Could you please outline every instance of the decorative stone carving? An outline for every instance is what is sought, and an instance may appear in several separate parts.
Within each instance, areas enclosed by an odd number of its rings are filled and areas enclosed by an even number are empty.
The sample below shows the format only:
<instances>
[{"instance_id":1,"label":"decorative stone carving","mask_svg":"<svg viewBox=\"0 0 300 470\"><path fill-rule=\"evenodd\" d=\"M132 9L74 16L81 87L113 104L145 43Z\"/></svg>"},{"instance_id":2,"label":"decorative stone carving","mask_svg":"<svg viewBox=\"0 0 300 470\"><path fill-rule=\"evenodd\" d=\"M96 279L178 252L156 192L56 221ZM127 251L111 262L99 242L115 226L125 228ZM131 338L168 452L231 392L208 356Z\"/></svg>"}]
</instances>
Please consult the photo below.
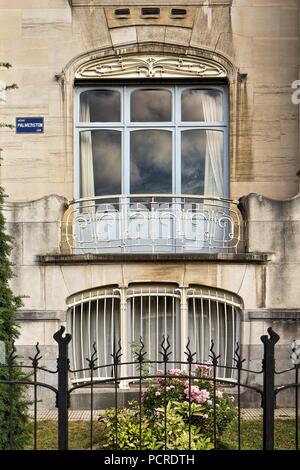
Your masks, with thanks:
<instances>
[{"instance_id":1,"label":"decorative stone carving","mask_svg":"<svg viewBox=\"0 0 300 470\"><path fill-rule=\"evenodd\" d=\"M226 70L220 65L207 59L184 56L156 55L138 55L118 56L110 58L99 59L90 61L80 66L74 76L79 79L104 78L157 78L196 77L227 77Z\"/></svg>"}]
</instances>

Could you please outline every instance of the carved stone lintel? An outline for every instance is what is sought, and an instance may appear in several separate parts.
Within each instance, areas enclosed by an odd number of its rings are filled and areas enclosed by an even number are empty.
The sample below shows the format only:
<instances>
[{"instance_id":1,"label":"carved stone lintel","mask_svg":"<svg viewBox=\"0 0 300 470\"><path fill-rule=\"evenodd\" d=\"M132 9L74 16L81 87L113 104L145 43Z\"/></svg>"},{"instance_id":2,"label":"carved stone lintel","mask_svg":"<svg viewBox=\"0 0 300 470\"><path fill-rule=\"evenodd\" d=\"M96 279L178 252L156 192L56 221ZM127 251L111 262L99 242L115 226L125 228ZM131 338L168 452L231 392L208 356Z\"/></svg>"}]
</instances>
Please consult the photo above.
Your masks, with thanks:
<instances>
[{"instance_id":1,"label":"carved stone lintel","mask_svg":"<svg viewBox=\"0 0 300 470\"><path fill-rule=\"evenodd\" d=\"M185 56L159 55L129 55L127 56L121 56L110 58L98 59L90 61L80 66L76 72L75 77L79 79L108 78L165 78L188 77L214 77L221 78L227 76L226 69L212 60Z\"/></svg>"}]
</instances>

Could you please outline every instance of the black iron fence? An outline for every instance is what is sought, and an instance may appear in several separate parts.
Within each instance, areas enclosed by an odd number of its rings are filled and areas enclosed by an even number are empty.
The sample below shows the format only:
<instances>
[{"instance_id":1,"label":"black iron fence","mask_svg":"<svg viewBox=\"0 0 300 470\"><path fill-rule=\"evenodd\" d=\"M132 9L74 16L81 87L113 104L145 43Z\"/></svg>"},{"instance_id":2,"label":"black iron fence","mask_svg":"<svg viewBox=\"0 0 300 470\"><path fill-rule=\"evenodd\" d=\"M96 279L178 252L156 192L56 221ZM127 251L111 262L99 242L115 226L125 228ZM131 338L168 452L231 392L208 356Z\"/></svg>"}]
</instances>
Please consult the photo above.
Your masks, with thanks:
<instances>
[{"instance_id":1,"label":"black iron fence","mask_svg":"<svg viewBox=\"0 0 300 470\"><path fill-rule=\"evenodd\" d=\"M68 349L71 338L71 334L64 334L65 328L61 327L53 336L58 345L57 369L51 370L40 365L42 357L37 343L35 357L29 357L30 364L22 366L24 371L31 372L30 377L20 380L14 380L13 369L18 367L16 351L14 345L6 363L2 367L8 368L6 378L0 380L0 385L9 387L9 401L12 409L13 388L17 386L33 387L33 450L38 450L37 441L39 388L46 388L54 394L56 406L58 410L58 450L68 450L68 432L69 422L68 415L72 394L77 390L89 388L90 407L89 446L93 450L94 432L94 398L99 386L110 385L113 398L114 421L115 425L112 449L118 449L119 439L118 414L122 412L119 403L120 386L123 382L135 384L136 396L136 412L139 422L139 448L143 449L143 418L144 408L143 397L145 386L156 381L170 385L175 377L170 368L174 367L174 359L170 360L172 353L169 339L164 337L161 344L160 360L148 361L142 338L131 362L122 362L122 350L120 342L115 348L109 364L97 365L100 363L95 346L90 357L86 359L87 368L73 370L69 360ZM222 364L214 349L214 343L211 344L209 363L200 363L195 360L196 353L191 352L189 342L186 347L186 361L176 361L179 378L185 383L187 408L188 438L187 450L192 449L192 434L194 390L193 386L197 381L194 370L203 368L210 371L201 376L201 382L210 386L210 400L212 416L212 439L213 448L218 449L219 443L218 397L221 389L229 390L235 397L235 407L237 427L237 449L242 450L241 433L242 411L242 393L247 389L259 397L263 413L263 450L274 450L274 434L276 399L283 390L290 390L294 398L295 422L295 449L299 450L299 377L300 359L294 349L294 367L278 372L275 368L275 349L280 337L269 327L268 335L260 337L263 344L262 367L257 371L244 368L245 359L241 359L239 343L237 344L232 367ZM169 403L165 392L161 403L162 405L164 436L162 450L167 449L168 431L167 407ZM38 375L41 371L53 374L57 377L57 386L38 380ZM294 381L282 385L276 385L276 376L284 376L285 372L294 375ZM15 450L13 422L9 426L9 449ZM86 378L70 385L70 378L85 372ZM250 385L245 378L250 373L253 379L257 375L257 382L263 385ZM99 378L99 370L113 370L110 377ZM225 379L224 369L228 371L228 376L235 378ZM131 374L123 374L124 370L132 370Z\"/></svg>"}]
</instances>

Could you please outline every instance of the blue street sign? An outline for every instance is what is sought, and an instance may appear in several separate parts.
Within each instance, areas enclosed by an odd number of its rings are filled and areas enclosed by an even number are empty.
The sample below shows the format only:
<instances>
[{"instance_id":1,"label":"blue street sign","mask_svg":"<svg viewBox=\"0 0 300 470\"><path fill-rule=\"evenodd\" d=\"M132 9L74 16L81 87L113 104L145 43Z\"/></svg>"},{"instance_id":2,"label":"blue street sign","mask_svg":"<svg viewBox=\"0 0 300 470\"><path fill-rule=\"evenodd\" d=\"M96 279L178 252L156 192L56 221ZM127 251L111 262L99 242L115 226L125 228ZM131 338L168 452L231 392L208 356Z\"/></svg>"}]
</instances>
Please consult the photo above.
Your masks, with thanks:
<instances>
[{"instance_id":1,"label":"blue street sign","mask_svg":"<svg viewBox=\"0 0 300 470\"><path fill-rule=\"evenodd\" d=\"M44 118L42 117L17 117L16 120L16 133L43 133L44 131Z\"/></svg>"}]
</instances>

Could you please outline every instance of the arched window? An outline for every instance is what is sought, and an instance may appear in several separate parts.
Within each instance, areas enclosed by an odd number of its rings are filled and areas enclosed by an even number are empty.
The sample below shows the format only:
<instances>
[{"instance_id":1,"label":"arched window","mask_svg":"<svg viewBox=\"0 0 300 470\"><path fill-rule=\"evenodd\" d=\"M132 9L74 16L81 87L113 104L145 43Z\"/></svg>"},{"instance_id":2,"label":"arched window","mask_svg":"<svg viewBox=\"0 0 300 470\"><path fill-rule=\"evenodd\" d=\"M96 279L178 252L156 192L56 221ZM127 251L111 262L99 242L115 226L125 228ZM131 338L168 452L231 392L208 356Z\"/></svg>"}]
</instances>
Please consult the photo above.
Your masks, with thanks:
<instances>
[{"instance_id":1,"label":"arched window","mask_svg":"<svg viewBox=\"0 0 300 470\"><path fill-rule=\"evenodd\" d=\"M133 352L142 337L147 359L158 363L161 359L161 344L167 337L170 344L170 365L181 367L179 362L186 360L185 352L188 341L190 342L190 350L196 353L195 362L201 363L210 361L210 350L213 342L216 355L220 355L219 366L217 371L219 378L230 379L234 378L233 370L234 364L233 360L236 344L240 339L240 311L243 305L238 297L225 291L199 286L183 288L170 284L134 284L122 289L110 287L87 291L72 296L68 301L68 328L72 335L72 366L75 370L87 368L86 358L91 356L95 342L99 360L98 365L104 366L96 371L95 378L102 379L113 377L112 355L122 342L122 362L133 362ZM89 379L89 371L74 372L74 382ZM134 370L122 367L122 376L134 374Z\"/></svg>"}]
</instances>

